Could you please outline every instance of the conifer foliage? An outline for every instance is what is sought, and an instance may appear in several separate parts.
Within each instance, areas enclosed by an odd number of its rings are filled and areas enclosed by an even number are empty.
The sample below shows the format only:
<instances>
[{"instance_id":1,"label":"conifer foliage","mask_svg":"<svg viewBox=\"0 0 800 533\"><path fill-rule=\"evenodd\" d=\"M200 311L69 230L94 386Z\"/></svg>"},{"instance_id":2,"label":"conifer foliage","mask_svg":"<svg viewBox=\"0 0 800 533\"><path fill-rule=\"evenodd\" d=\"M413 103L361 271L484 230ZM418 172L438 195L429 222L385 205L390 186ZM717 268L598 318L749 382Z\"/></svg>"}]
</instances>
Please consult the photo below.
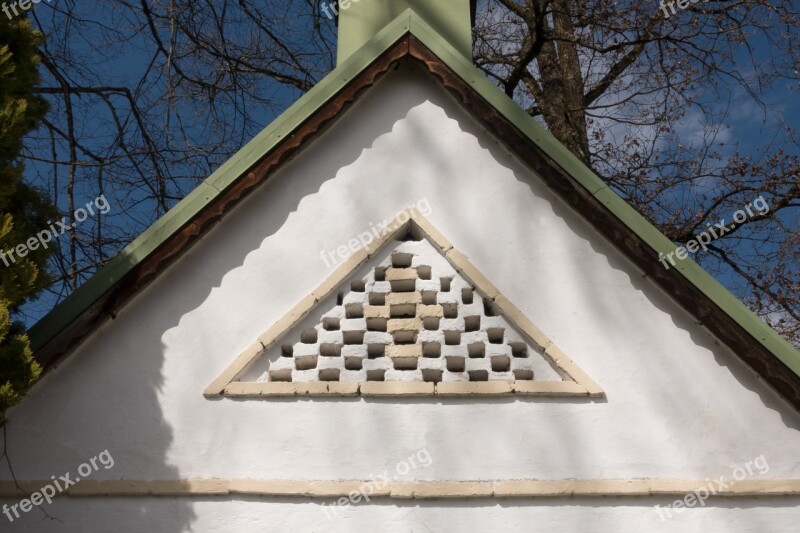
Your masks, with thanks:
<instances>
[{"instance_id":1,"label":"conifer foliage","mask_svg":"<svg viewBox=\"0 0 800 533\"><path fill-rule=\"evenodd\" d=\"M33 88L39 83L37 46L41 36L33 30L25 17L8 21L0 18L0 253L23 244L43 228L58 213L44 195L23 182L23 166L19 161L25 135L36 128L48 108L45 102L33 94ZM52 249L40 248L8 264L0 261L0 427L4 424L7 409L19 402L22 394L39 375L40 368L34 360L24 328L13 318L22 304L33 297L51 282L45 270L46 263Z\"/></svg>"}]
</instances>

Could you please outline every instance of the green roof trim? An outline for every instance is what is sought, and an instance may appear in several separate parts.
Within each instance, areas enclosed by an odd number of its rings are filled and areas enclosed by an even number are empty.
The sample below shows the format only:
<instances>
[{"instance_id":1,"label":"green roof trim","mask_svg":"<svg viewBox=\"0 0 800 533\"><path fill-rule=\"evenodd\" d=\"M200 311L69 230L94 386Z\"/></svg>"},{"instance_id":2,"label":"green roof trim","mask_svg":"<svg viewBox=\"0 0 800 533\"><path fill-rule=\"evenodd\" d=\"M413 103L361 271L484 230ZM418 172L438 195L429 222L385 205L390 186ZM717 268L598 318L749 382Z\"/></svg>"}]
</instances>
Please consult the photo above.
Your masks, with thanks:
<instances>
[{"instance_id":1,"label":"green roof trim","mask_svg":"<svg viewBox=\"0 0 800 533\"><path fill-rule=\"evenodd\" d=\"M327 76L224 164L196 189L123 250L102 269L54 309L29 331L34 352L64 329L135 266L149 255L262 158L393 45L409 33L413 35L512 124L533 142L653 250L666 254L675 250L676 245L636 211L501 90L496 86L455 47L412 10L407 9ZM677 263L674 268L784 364L796 375L800 377L800 352L761 319L693 260L688 258Z\"/></svg>"}]
</instances>

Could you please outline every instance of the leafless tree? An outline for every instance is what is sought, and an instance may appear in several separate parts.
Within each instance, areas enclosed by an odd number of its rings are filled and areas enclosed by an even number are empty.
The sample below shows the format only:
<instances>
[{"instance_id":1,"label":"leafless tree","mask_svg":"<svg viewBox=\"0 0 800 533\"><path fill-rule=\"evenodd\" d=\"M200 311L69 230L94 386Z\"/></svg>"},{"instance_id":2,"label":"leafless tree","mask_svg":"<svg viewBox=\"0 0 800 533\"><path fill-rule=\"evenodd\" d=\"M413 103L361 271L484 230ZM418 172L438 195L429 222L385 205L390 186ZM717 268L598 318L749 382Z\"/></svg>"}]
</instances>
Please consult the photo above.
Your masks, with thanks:
<instances>
[{"instance_id":1,"label":"leafless tree","mask_svg":"<svg viewBox=\"0 0 800 533\"><path fill-rule=\"evenodd\" d=\"M764 97L772 91L786 91L786 97L797 99L800 46L800 7L795 2L778 0L741 0L686 3L686 9L670 3L593 0L488 0L476 32L476 62L506 93L520 102L562 142L676 243L685 244L720 220L730 227L732 215L763 194L770 202L767 215L751 217L714 242L707 252L700 252L696 259L747 300L751 307L800 347L800 215L800 145L794 131L773 117ZM755 138L728 139L731 121L750 120L751 132L767 130L765 142Z\"/></svg>"}]
</instances>

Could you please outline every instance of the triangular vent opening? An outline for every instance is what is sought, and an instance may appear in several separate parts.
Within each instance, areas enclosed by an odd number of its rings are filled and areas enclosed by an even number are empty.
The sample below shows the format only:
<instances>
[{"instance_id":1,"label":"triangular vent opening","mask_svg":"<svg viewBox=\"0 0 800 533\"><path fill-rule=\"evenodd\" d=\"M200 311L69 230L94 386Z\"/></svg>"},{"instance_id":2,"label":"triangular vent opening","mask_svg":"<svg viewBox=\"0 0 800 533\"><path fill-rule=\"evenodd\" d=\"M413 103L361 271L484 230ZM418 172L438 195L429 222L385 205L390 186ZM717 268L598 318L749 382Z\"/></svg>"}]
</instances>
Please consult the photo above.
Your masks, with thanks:
<instances>
[{"instance_id":1,"label":"triangular vent opening","mask_svg":"<svg viewBox=\"0 0 800 533\"><path fill-rule=\"evenodd\" d=\"M206 396L383 395L425 395L518 394L580 396L602 396L602 390L581 371L502 295L416 211L406 211L399 221L366 249L358 251L319 288L273 327L231 365L206 391Z\"/></svg>"}]
</instances>

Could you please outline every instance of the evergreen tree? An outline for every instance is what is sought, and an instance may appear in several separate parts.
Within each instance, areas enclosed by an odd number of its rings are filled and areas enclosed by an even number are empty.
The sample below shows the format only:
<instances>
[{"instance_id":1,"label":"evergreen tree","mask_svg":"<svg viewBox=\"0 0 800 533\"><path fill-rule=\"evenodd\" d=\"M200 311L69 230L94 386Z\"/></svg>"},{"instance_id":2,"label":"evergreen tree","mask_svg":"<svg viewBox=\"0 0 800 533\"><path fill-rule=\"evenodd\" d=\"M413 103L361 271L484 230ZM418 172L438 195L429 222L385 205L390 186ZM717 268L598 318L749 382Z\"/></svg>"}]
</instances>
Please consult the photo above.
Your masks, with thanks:
<instances>
[{"instance_id":1,"label":"evergreen tree","mask_svg":"<svg viewBox=\"0 0 800 533\"><path fill-rule=\"evenodd\" d=\"M0 254L25 243L39 232L47 228L47 221L56 216L57 211L40 192L22 182L23 168L19 161L24 135L36 128L47 109L46 103L32 93L39 80L37 47L41 36L31 28L27 19L21 17L10 21L0 18ZM22 394L39 375L40 368L34 360L24 328L14 317L20 306L50 283L45 268L52 249L39 248L22 258L13 256L13 260L0 257L0 427L4 424L7 409L19 402Z\"/></svg>"}]
</instances>

